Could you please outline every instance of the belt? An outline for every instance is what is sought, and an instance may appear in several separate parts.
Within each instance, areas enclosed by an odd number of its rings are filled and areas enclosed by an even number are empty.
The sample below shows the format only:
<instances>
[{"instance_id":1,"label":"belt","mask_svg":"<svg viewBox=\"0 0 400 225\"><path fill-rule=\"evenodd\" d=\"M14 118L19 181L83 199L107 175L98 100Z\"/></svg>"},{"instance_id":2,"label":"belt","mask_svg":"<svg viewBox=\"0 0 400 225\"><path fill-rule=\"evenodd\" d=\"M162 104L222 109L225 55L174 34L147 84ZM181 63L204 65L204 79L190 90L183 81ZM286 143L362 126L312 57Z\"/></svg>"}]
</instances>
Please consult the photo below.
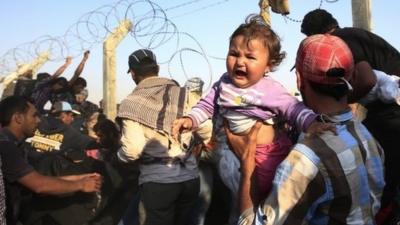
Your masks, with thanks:
<instances>
[{"instance_id":1,"label":"belt","mask_svg":"<svg viewBox=\"0 0 400 225\"><path fill-rule=\"evenodd\" d=\"M142 164L146 165L153 164L157 164L170 165L179 164L184 167L184 163L181 158L177 157L155 157L147 155L140 157L139 162Z\"/></svg>"}]
</instances>

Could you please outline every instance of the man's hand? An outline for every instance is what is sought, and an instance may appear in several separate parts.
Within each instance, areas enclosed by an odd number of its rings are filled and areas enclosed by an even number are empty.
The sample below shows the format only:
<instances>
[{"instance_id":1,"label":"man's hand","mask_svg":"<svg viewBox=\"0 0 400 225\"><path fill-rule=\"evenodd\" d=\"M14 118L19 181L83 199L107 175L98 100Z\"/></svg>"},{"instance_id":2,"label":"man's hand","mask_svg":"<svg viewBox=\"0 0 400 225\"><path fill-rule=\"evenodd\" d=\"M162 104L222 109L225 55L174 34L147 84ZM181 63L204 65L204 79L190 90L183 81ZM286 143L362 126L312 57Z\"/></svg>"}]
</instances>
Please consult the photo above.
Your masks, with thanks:
<instances>
[{"instance_id":1,"label":"man's hand","mask_svg":"<svg viewBox=\"0 0 400 225\"><path fill-rule=\"evenodd\" d=\"M85 61L89 58L90 52L89 50L88 50L84 52L83 60Z\"/></svg>"},{"instance_id":2,"label":"man's hand","mask_svg":"<svg viewBox=\"0 0 400 225\"><path fill-rule=\"evenodd\" d=\"M173 122L172 129L172 135L175 140L178 140L178 137L181 132L189 131L192 129L193 123L192 119L191 119L187 117L182 117L184 118L177 119Z\"/></svg>"},{"instance_id":3,"label":"man's hand","mask_svg":"<svg viewBox=\"0 0 400 225\"><path fill-rule=\"evenodd\" d=\"M330 131L337 135L337 131L335 125L331 123L324 123L315 121L311 123L311 124L306 131L307 134L312 135L316 135L321 134L325 131Z\"/></svg>"},{"instance_id":4,"label":"man's hand","mask_svg":"<svg viewBox=\"0 0 400 225\"><path fill-rule=\"evenodd\" d=\"M98 192L101 190L102 182L102 176L96 173L91 173L93 174L85 174L81 175L81 179L77 181L81 186L81 191L84 192L90 193L91 192Z\"/></svg>"},{"instance_id":5,"label":"man's hand","mask_svg":"<svg viewBox=\"0 0 400 225\"><path fill-rule=\"evenodd\" d=\"M71 64L72 62L72 58L71 57L67 57L65 62L65 66L66 64L67 66Z\"/></svg>"},{"instance_id":6,"label":"man's hand","mask_svg":"<svg viewBox=\"0 0 400 225\"><path fill-rule=\"evenodd\" d=\"M228 125L226 121L224 121L224 127L226 134L228 143L230 148L239 159L241 163L242 172L247 172L250 174L252 173L255 167L255 157L257 136L260 129L262 125L262 122L258 121L256 123L251 129L250 132L244 135L237 135L231 132Z\"/></svg>"}]
</instances>

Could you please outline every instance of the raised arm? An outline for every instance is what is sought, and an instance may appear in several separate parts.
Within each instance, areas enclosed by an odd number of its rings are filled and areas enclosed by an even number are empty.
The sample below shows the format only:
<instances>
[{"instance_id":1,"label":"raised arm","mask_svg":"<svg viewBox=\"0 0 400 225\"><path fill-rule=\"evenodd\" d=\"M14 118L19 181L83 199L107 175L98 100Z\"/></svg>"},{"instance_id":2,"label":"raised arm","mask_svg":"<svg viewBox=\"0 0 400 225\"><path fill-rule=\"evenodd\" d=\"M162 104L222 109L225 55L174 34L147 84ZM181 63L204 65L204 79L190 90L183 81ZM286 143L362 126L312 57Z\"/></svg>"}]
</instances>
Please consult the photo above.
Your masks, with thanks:
<instances>
[{"instance_id":1,"label":"raised arm","mask_svg":"<svg viewBox=\"0 0 400 225\"><path fill-rule=\"evenodd\" d=\"M84 55L80 63L76 69L73 76L69 81L69 84L72 85L75 81L81 74L84 68L86 62L89 57L90 53L90 51L88 50L84 52Z\"/></svg>"},{"instance_id":2,"label":"raised arm","mask_svg":"<svg viewBox=\"0 0 400 225\"><path fill-rule=\"evenodd\" d=\"M238 158L240 160L241 172L241 177L239 191L239 207L240 213L242 213L249 210L253 212L253 208L258 206L259 200L257 197L257 191L255 187L255 178L254 173L255 167L255 163L256 141L259 130L261 127L262 123L258 121L252 128L248 134L244 135L237 135L233 133L229 130L229 126L225 123L224 127L227 137L230 148Z\"/></svg>"},{"instance_id":3,"label":"raised arm","mask_svg":"<svg viewBox=\"0 0 400 225\"><path fill-rule=\"evenodd\" d=\"M54 79L60 76L71 63L72 62L72 58L71 57L67 57L64 64L56 70L56 72L50 77L53 79Z\"/></svg>"}]
</instances>

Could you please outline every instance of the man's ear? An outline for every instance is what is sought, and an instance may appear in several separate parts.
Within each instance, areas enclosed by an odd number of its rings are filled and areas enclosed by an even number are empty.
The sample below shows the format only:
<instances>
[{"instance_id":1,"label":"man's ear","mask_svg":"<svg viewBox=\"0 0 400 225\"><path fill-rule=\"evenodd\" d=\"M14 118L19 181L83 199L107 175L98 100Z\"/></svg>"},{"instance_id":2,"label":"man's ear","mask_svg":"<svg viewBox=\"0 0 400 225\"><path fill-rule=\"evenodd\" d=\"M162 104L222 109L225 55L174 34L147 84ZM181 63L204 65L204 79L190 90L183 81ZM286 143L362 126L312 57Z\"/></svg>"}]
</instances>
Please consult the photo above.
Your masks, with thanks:
<instances>
[{"instance_id":1,"label":"man's ear","mask_svg":"<svg viewBox=\"0 0 400 225\"><path fill-rule=\"evenodd\" d=\"M300 90L301 90L301 87L302 79L299 72L296 70L295 74L296 72L296 79L297 89Z\"/></svg>"},{"instance_id":2,"label":"man's ear","mask_svg":"<svg viewBox=\"0 0 400 225\"><path fill-rule=\"evenodd\" d=\"M19 113L15 113L15 115L14 113L11 119L11 122L15 122L15 123L20 125L21 124L23 123L24 118L23 114Z\"/></svg>"},{"instance_id":3,"label":"man's ear","mask_svg":"<svg viewBox=\"0 0 400 225\"><path fill-rule=\"evenodd\" d=\"M135 80L135 76L136 77L134 72L131 68L130 73L130 74L133 80Z\"/></svg>"}]
</instances>

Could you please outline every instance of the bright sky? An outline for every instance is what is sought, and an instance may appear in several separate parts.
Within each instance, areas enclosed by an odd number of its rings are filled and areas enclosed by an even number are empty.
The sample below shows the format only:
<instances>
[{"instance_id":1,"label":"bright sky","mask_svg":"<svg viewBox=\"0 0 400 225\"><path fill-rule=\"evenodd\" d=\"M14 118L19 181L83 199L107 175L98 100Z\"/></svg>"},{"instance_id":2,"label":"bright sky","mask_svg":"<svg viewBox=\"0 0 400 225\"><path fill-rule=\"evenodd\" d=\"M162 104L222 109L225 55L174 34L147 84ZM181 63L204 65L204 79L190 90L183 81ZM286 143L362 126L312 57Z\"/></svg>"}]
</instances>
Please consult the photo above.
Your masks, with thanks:
<instances>
[{"instance_id":1,"label":"bright sky","mask_svg":"<svg viewBox=\"0 0 400 225\"><path fill-rule=\"evenodd\" d=\"M125 14L136 26L136 37L132 31L121 43L117 50L117 91L118 101L130 93L135 86L133 81L126 73L128 68L127 59L130 53L137 49L150 44L157 45L153 50L161 64L161 76L171 76L183 85L187 77L199 76L208 84L216 80L225 70L225 58L227 51L229 37L236 27L245 20L247 15L259 12L258 0L154 0L164 11L157 10L156 19L152 20L146 16L151 8L144 0L127 0L112 8L117 2L109 0L62 1L44 0L21 0L17 1L3 0L0 4L0 25L2 32L0 39L0 67L4 65L4 54L11 49L19 47L24 43L31 42L46 34L52 37L65 37L65 42L69 45L68 50L74 57L72 65L65 71L64 76L71 77L80 59L84 49L90 47L91 55L81 76L88 80L89 100L97 103L102 97L102 44L100 40L103 34L114 29L117 20L124 18ZM294 62L298 44L305 37L300 32L300 23L290 21L279 15L272 14L272 27L281 36L283 49L287 52L287 56L277 71L272 75L290 90L295 90L294 74L289 71ZM400 1L382 0L372 0L372 11L373 31L384 38L396 48L400 49L400 31L396 25L400 19ZM351 0L322 0L322 8L327 10L335 16L341 27L352 26L351 7ZM319 7L321 0L289 0L291 9L290 17L299 20L309 11ZM63 62L63 58L68 53L55 50L57 55L52 57L59 59L45 64L39 71L53 73ZM48 47L48 41L42 41L49 38L42 38L30 52L39 51ZM160 34L144 37L143 29L168 31L166 35ZM6 66L15 67L15 61L8 57ZM89 22L86 16L77 24L81 17L92 11L97 12L91 15ZM205 58L191 50L203 52L208 55L208 64ZM167 26L163 26L164 15L172 22ZM181 34L170 34L173 29L172 23ZM52 43L53 49L60 49L57 41ZM19 55L29 55L28 51L18 51ZM179 49L193 49L184 51L177 53ZM79 33L79 38L74 36Z\"/></svg>"}]
</instances>

